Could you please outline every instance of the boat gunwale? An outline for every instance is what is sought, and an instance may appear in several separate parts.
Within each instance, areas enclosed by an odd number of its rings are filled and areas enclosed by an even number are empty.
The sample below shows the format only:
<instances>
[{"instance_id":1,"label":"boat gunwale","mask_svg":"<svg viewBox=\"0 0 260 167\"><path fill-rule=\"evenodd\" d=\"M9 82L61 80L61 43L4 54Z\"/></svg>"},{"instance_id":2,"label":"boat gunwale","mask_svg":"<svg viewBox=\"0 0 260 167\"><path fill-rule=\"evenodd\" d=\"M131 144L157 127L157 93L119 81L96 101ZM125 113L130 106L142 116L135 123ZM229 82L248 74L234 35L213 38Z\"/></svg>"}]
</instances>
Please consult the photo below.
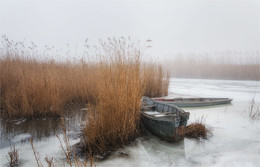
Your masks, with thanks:
<instances>
[{"instance_id":1,"label":"boat gunwale","mask_svg":"<svg viewBox=\"0 0 260 167\"><path fill-rule=\"evenodd\" d=\"M171 120L165 120L165 118L169 118L172 117L172 118L176 117L180 117L186 114L188 112L183 113L179 113L174 115L167 115L166 116L167 112L164 114L165 113L161 113L165 116L158 117L154 117L153 115L146 114L145 111L141 111L141 115L146 117L150 119L156 120L163 121L171 122Z\"/></svg>"},{"instance_id":2,"label":"boat gunwale","mask_svg":"<svg viewBox=\"0 0 260 167\"><path fill-rule=\"evenodd\" d=\"M160 111L154 110L147 110L149 111L156 111L160 113L161 114L165 115L161 117L155 117L152 115L146 114L145 112L146 110L144 111L141 110L141 116L147 117L147 118L160 121L170 122L173 120L167 120L164 118L176 117L180 117L187 114L189 112L186 112L181 108L173 104L170 104L166 102L158 101L151 99L154 105L158 105L157 104L170 107L175 109L176 110L177 110L181 113L177 113L174 115L168 115L166 114L170 112L159 112ZM146 96L145 98L147 98Z\"/></svg>"}]
</instances>

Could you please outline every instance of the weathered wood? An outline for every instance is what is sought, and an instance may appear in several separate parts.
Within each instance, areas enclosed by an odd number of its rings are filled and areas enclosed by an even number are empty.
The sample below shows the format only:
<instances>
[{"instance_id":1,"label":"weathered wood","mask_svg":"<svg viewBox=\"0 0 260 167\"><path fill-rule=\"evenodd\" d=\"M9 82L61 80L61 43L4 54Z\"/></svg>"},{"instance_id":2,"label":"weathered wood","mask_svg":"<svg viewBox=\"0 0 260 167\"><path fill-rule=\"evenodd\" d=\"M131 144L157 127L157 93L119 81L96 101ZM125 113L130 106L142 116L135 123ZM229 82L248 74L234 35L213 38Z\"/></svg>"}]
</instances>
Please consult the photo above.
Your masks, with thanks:
<instances>
[{"instance_id":1,"label":"weathered wood","mask_svg":"<svg viewBox=\"0 0 260 167\"><path fill-rule=\"evenodd\" d=\"M142 107L154 105L154 110L145 111L141 111L141 120L146 129L155 135L159 137L168 141L179 141L184 139L185 129L187 122L189 118L189 112L186 112L176 106L162 102L156 101L146 97L143 97L143 103ZM151 112L155 112L155 114L151 114Z\"/></svg>"},{"instance_id":2,"label":"weathered wood","mask_svg":"<svg viewBox=\"0 0 260 167\"><path fill-rule=\"evenodd\" d=\"M157 106L155 105L148 105L146 106L142 106L142 108L152 108Z\"/></svg>"}]
</instances>

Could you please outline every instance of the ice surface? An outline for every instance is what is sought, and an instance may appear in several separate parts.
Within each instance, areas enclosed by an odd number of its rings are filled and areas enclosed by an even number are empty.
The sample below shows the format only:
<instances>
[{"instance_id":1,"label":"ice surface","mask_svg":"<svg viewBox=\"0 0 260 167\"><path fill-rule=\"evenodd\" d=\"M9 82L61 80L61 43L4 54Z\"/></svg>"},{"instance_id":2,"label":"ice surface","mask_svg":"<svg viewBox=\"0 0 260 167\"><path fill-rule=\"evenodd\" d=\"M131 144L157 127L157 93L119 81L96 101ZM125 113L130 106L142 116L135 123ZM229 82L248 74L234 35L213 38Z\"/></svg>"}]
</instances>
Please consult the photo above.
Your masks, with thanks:
<instances>
[{"instance_id":1,"label":"ice surface","mask_svg":"<svg viewBox=\"0 0 260 167\"><path fill-rule=\"evenodd\" d=\"M11 139L11 140L13 143L18 142L25 141L31 138L31 134L27 133L23 133L23 134L18 135Z\"/></svg>"},{"instance_id":2,"label":"ice surface","mask_svg":"<svg viewBox=\"0 0 260 167\"><path fill-rule=\"evenodd\" d=\"M259 167L260 161L260 120L253 121L248 117L248 113L251 99L254 98L256 105L260 105L260 82L254 81L239 81L217 80L180 79L179 79L172 78L170 84L170 93L168 97L186 97L190 96L203 97L224 97L233 98L232 104L197 108L184 108L184 110L190 112L190 117L188 124L194 121L202 116L206 117L206 125L212 130L213 136L207 140L197 141L187 139L178 143L170 143L159 139L153 135L149 135L148 138L139 138L136 144L130 145L123 149L130 155L127 157L121 157L113 155L106 160L97 164L99 166L151 167L164 166L199 166L206 167L210 166L221 167L229 166L248 167ZM64 159L64 157L58 140L54 135L35 142L35 148L40 154L43 162L46 155L52 156L58 160ZM21 166L35 166L36 164L31 147L29 142L22 143L16 142L16 147L21 149L20 156L22 162ZM7 164L6 156L10 147L0 147L0 167ZM30 136L30 129L27 132L11 138L13 141L19 141ZM1 144L6 141L1 134ZM4 133L4 127L1 127L1 133ZM71 140L71 144L80 140Z\"/></svg>"}]
</instances>

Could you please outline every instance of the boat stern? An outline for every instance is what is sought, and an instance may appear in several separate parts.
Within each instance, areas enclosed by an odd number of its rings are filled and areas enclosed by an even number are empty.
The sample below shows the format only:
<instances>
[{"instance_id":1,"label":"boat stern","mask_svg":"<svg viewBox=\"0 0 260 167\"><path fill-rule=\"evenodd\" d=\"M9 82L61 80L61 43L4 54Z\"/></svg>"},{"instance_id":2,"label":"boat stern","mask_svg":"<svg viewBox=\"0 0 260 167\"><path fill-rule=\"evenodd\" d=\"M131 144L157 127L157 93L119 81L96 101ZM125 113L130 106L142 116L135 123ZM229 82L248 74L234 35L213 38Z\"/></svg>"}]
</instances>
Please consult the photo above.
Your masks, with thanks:
<instances>
[{"instance_id":1,"label":"boat stern","mask_svg":"<svg viewBox=\"0 0 260 167\"><path fill-rule=\"evenodd\" d=\"M175 132L174 132L172 137L172 141L176 142L181 141L184 139L186 126L180 126L175 128Z\"/></svg>"}]
</instances>

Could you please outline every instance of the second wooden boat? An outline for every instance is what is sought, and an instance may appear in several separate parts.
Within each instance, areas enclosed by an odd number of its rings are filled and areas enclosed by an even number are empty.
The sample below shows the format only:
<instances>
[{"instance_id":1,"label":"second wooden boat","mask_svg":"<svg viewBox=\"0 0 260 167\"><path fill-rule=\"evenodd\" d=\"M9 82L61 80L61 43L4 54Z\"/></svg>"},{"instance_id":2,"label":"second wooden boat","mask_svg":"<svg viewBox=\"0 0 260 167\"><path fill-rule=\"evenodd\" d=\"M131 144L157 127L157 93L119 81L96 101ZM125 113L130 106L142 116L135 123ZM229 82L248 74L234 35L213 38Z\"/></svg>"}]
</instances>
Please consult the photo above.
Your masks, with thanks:
<instances>
[{"instance_id":1,"label":"second wooden boat","mask_svg":"<svg viewBox=\"0 0 260 167\"><path fill-rule=\"evenodd\" d=\"M176 98L172 99L160 98L153 98L153 100L164 102L168 103L169 104L175 105L179 107L200 107L207 106L218 105L232 103L230 102L234 99L226 98Z\"/></svg>"}]
</instances>

